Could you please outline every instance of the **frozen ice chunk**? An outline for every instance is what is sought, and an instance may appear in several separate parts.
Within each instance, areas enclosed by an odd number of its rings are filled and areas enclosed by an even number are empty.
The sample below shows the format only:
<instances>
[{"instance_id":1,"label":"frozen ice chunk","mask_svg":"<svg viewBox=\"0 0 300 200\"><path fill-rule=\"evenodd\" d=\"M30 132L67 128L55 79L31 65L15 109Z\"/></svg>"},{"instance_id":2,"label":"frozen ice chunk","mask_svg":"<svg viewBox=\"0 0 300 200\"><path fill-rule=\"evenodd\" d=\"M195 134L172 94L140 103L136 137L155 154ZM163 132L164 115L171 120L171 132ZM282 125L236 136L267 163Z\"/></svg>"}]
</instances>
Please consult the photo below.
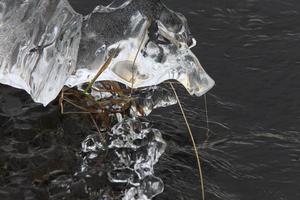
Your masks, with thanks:
<instances>
[{"instance_id":1,"label":"frozen ice chunk","mask_svg":"<svg viewBox=\"0 0 300 200\"><path fill-rule=\"evenodd\" d=\"M165 151L166 145L159 130L152 128L150 123L141 120L137 118L133 119L125 119L113 127L110 136L108 148L111 150L109 155L112 160L113 171L108 174L109 178L112 183L128 183L129 189L128 187L122 200L146 199L145 200L151 199L155 196L163 192L164 186L162 180L154 175L154 166Z\"/></svg>"},{"instance_id":2,"label":"frozen ice chunk","mask_svg":"<svg viewBox=\"0 0 300 200\"><path fill-rule=\"evenodd\" d=\"M67 85L74 86L92 79L99 68L105 61L112 51L118 47L119 51L109 67L97 80L112 80L120 82L130 87L139 88L158 84L166 80L173 79L177 80L184 85L191 94L201 95L208 91L215 83L204 71L195 55L189 49L197 43L191 35L185 17L178 13L172 11L167 8L158 0L124 0L118 1L106 7L102 6L98 6L91 14L86 17L83 23L82 34L82 39L80 45L77 69L76 74L71 76L67 81Z\"/></svg>"},{"instance_id":3,"label":"frozen ice chunk","mask_svg":"<svg viewBox=\"0 0 300 200\"><path fill-rule=\"evenodd\" d=\"M81 167L81 171L77 173L77 178L84 177L86 184L93 184L94 190L98 187L97 191L106 191L107 196L101 192L97 198L89 198L92 199L105 199L111 196L108 194L116 194L115 188L119 194L121 190L121 196L112 199L133 200L150 200L155 196L163 192L164 188L163 182L160 178L155 176L154 167L157 163L164 152L166 148L166 143L163 139L162 134L158 129L153 128L151 124L143 119L135 118L121 119L119 123L115 124L109 132L101 132L106 135L106 140L102 140L99 134L89 135L82 143L82 151L83 161ZM91 190L91 193L97 193Z\"/></svg>"},{"instance_id":4,"label":"frozen ice chunk","mask_svg":"<svg viewBox=\"0 0 300 200\"><path fill-rule=\"evenodd\" d=\"M81 34L82 17L72 9L67 0L0 0L0 83L7 84L17 88L26 90L36 102L47 104L57 96L69 75L75 70L77 59L77 55Z\"/></svg>"},{"instance_id":5,"label":"frozen ice chunk","mask_svg":"<svg viewBox=\"0 0 300 200\"><path fill-rule=\"evenodd\" d=\"M159 0L116 0L108 6L99 6L82 21L81 15L75 13L66 0L0 0L0 83L7 84L27 91L35 101L46 105L55 98L64 85L72 87L90 81L96 74L98 70L117 49L117 53L107 69L98 77L98 81L105 80L116 81L135 88L146 87L156 85L166 80L173 79L183 84L190 94L202 95L214 86L214 82L204 71L195 55L190 50L196 43L189 30L185 17L179 13L171 11Z\"/></svg>"}]
</instances>

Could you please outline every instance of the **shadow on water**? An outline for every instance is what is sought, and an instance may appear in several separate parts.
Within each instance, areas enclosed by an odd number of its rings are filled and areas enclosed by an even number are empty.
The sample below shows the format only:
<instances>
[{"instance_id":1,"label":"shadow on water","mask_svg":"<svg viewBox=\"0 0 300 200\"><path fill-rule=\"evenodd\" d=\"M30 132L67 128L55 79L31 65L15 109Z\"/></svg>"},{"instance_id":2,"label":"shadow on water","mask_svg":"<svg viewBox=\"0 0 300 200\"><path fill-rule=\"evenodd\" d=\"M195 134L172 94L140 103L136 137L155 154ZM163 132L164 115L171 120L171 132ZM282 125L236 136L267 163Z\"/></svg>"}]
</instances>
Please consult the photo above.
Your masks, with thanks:
<instances>
[{"instance_id":1,"label":"shadow on water","mask_svg":"<svg viewBox=\"0 0 300 200\"><path fill-rule=\"evenodd\" d=\"M185 108L204 163L205 187L208 200L247 200L257 199L272 200L276 199L296 200L300 199L299 189L300 185L300 114L299 107L300 47L300 2L295 0L243 0L219 1L215 0L183 1L166 0L166 4L172 9L182 12L188 19L193 34L199 43L193 50L207 71L216 81L217 85L208 95L209 126L211 130L209 140L205 144L205 119L203 98L189 97L182 87L178 88L181 99ZM49 194L56 194L58 199L66 195L67 190L49 182L67 182L72 179L70 199L86 199L82 179L75 180L73 176L81 164L80 145L86 136L95 132L91 122L83 118L60 116L58 106L54 103L45 108L33 103L24 92L4 86L0 86L0 137L0 199L47 199ZM184 199L200 199L196 162L183 119L177 105L167 108L156 110L150 117L156 127L163 131L167 146L166 152L155 167L155 173L165 182L165 192L154 198L163 200ZM72 5L78 10L86 13L94 7L95 1L87 1L71 0Z\"/></svg>"}]
</instances>

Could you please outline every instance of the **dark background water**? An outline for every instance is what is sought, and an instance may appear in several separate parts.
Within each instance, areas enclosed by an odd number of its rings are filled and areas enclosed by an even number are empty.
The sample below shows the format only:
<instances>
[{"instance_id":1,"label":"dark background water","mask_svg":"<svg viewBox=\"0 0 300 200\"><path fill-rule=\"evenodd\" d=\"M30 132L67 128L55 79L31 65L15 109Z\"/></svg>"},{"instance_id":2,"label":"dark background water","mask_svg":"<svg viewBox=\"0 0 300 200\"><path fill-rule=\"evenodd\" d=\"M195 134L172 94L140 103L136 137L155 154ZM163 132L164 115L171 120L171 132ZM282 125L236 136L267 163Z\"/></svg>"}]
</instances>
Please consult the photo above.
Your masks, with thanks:
<instances>
[{"instance_id":1,"label":"dark background water","mask_svg":"<svg viewBox=\"0 0 300 200\"><path fill-rule=\"evenodd\" d=\"M203 98L190 97L182 88L178 88L179 93L193 130L203 162L207 200L300 200L300 80L300 0L209 0L166 0L165 4L172 9L183 13L188 19L192 33L199 43L193 50L208 73L216 82L216 86L207 94L210 132L208 141L204 143L206 138L204 107ZM66 176L80 165L77 152L83 139L94 130L76 117L62 117L59 113L58 106L54 103L46 108L34 104L24 92L1 85L0 90L0 199L41 199L47 199L47 191L55 193L57 188L43 187L45 174L51 179L62 175ZM150 118L160 130L164 131L164 138L168 144L166 152L156 166L156 173L165 182L165 192L154 198L159 200L200 199L199 181L195 158L184 122L177 106L154 111ZM84 13L91 11L95 5L105 1L88 0L84 1L72 0L72 4L77 11ZM41 184L39 189L32 187L32 184ZM79 188L77 195L82 195Z\"/></svg>"}]
</instances>

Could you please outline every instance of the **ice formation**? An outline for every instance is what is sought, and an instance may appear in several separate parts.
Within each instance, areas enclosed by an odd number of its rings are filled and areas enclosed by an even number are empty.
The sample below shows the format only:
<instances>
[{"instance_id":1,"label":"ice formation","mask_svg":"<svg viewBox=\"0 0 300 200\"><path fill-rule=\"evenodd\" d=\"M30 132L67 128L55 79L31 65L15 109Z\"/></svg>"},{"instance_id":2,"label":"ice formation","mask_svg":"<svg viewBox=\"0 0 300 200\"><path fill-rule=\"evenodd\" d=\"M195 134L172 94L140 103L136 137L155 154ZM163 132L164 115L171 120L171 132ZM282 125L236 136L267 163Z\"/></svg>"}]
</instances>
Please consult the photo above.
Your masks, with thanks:
<instances>
[{"instance_id":1,"label":"ice formation","mask_svg":"<svg viewBox=\"0 0 300 200\"><path fill-rule=\"evenodd\" d=\"M97 191L101 199L112 199L111 194L117 191L112 191L114 186L121 189L119 196L115 199L132 200L149 200L163 191L164 187L162 180L154 175L154 166L160 157L165 152L166 145L159 130L152 128L150 123L137 118L135 119L124 119L117 123L108 134L108 138L106 139L106 143L102 141L98 134L94 135L89 135L82 143L82 151L84 154L82 166L80 174L84 175L84 177L99 178L103 181L107 179L112 184L112 188L101 189L101 191ZM106 153L109 161L103 162L102 158Z\"/></svg>"},{"instance_id":2,"label":"ice formation","mask_svg":"<svg viewBox=\"0 0 300 200\"><path fill-rule=\"evenodd\" d=\"M74 11L66 0L0 0L0 82L9 85L26 90L35 101L46 105L56 97L64 85L72 87L91 80L102 65L112 52L118 50L110 65L97 80L111 80L120 82L130 87L136 88L156 85L166 80L173 79L183 84L190 94L202 95L214 85L214 81L206 74L195 55L189 50L197 43L191 35L186 20L184 16L167 8L160 0L116 0L108 6L98 6L90 15L83 17Z\"/></svg>"},{"instance_id":3,"label":"ice formation","mask_svg":"<svg viewBox=\"0 0 300 200\"><path fill-rule=\"evenodd\" d=\"M37 102L43 103L45 105L55 98L65 83L70 74L74 71L77 61L77 55L81 34L82 16L74 12L68 2L64 0L0 0L0 83L7 84L14 87L26 90L32 97Z\"/></svg>"}]
</instances>

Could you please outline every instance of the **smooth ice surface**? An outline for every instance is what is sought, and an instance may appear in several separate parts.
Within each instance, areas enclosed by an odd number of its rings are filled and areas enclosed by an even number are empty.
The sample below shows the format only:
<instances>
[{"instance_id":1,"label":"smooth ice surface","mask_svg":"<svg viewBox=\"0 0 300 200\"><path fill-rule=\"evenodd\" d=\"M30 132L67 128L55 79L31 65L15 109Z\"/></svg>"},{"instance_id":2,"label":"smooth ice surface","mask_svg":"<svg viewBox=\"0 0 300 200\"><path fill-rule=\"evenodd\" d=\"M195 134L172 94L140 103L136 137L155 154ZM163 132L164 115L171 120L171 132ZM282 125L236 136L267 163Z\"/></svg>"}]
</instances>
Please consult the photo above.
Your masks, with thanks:
<instances>
[{"instance_id":1,"label":"smooth ice surface","mask_svg":"<svg viewBox=\"0 0 300 200\"><path fill-rule=\"evenodd\" d=\"M0 83L7 84L27 91L35 101L46 105L55 98L64 85L72 87L91 80L99 69L115 49L118 48L118 52L107 69L101 75L98 80L110 80L117 81L134 88L153 86L170 79L179 80L191 94L202 95L214 86L214 82L205 72L190 48L196 45L196 41L191 35L185 17L179 13L171 11L159 0L117 0L107 6L99 6L82 21L82 16L74 12L66 0L0 0Z\"/></svg>"},{"instance_id":2,"label":"smooth ice surface","mask_svg":"<svg viewBox=\"0 0 300 200\"><path fill-rule=\"evenodd\" d=\"M36 102L40 102L46 105L57 96L68 77L74 69L76 64L78 47L80 39L82 19L81 15L75 13L66 0L0 0L0 83L7 84L17 88L26 90Z\"/></svg>"}]
</instances>

